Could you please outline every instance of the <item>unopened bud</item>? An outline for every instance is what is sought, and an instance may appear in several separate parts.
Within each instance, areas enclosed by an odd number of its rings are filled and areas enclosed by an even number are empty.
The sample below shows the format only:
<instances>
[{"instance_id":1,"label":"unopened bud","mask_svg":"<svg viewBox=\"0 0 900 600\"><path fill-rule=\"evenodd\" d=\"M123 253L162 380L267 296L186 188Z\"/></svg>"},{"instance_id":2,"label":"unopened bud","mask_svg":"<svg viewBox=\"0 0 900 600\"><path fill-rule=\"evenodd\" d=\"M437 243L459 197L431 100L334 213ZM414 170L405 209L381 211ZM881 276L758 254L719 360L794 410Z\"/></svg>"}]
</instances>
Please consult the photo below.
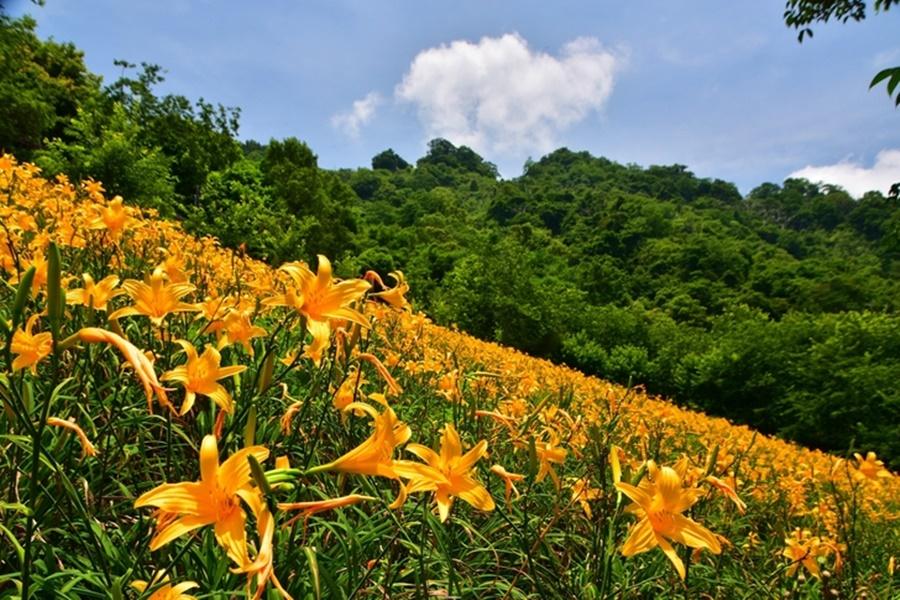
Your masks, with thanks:
<instances>
[{"instance_id":1,"label":"unopened bud","mask_svg":"<svg viewBox=\"0 0 900 600\"><path fill-rule=\"evenodd\" d=\"M273 375L275 359L275 352L269 352L264 359L259 376L258 382L257 393L261 395L266 391L271 383Z\"/></svg>"}]
</instances>

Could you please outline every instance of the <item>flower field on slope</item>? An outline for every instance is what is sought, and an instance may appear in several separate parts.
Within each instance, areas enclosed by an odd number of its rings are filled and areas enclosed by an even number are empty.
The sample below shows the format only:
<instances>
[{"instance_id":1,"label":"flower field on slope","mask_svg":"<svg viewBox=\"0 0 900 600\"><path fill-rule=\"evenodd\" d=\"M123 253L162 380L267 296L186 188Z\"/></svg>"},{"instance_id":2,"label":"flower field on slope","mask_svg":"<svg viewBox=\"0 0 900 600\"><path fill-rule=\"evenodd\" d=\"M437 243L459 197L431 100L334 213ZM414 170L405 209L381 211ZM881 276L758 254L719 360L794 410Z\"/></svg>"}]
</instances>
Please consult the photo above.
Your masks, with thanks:
<instances>
[{"instance_id":1,"label":"flower field on slope","mask_svg":"<svg viewBox=\"0 0 900 600\"><path fill-rule=\"evenodd\" d=\"M0 293L0 402L0 597L127 598L281 597L304 598L433 597L560 598L657 597L896 597L894 558L899 552L900 480L863 449L844 459L790 444L561 367L434 325L407 305L403 276L338 281L325 258L273 268L184 233L179 226L104 196L101 184L43 180L35 166L0 158L0 262L6 283Z\"/></svg>"}]
</instances>

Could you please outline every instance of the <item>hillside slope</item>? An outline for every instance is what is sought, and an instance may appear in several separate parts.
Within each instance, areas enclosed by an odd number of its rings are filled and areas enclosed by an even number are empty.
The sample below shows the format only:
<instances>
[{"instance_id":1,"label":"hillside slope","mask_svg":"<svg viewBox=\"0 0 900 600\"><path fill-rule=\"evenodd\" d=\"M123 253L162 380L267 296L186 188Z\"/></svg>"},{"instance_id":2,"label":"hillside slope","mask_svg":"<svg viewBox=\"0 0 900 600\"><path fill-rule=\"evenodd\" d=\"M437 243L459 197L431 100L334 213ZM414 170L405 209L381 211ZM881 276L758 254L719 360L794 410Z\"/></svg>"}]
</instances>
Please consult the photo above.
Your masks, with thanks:
<instances>
[{"instance_id":1,"label":"hillside slope","mask_svg":"<svg viewBox=\"0 0 900 600\"><path fill-rule=\"evenodd\" d=\"M439 326L405 306L402 274L392 289L372 273L364 280L334 280L323 256L315 267L291 263L278 270L219 246L215 239L188 236L178 225L104 196L101 184L44 180L34 166L0 158L1 263L10 278L0 297L7 339L0 389L5 410L0 415L0 479L13 483L1 500L0 598L16 593L88 598L134 589L167 591L169 585L193 580L204 593L330 597L674 597L688 593L724 597L861 595L889 598L893 591L900 478L886 471L873 455L845 459L797 446L525 354Z\"/></svg>"}]
</instances>

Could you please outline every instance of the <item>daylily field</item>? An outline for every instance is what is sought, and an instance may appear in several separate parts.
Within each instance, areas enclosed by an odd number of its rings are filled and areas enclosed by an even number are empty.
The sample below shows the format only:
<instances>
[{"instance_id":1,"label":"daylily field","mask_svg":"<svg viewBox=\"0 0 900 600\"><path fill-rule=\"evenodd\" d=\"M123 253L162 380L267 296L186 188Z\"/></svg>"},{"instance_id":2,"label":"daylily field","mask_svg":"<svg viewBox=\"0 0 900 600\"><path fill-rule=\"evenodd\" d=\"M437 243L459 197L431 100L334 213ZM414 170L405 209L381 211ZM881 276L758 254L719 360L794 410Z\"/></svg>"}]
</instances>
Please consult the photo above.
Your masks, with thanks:
<instances>
[{"instance_id":1,"label":"daylily field","mask_svg":"<svg viewBox=\"0 0 900 600\"><path fill-rule=\"evenodd\" d=\"M183 232L179 226L105 195L102 183L44 179L36 167L0 157L0 266L5 284L0 289L0 598L585 598L898 598L894 558L900 553L900 480L864 447L843 457L805 449L610 383L433 324L409 305L404 275L368 272L362 279L336 279L327 258L272 267Z\"/></svg>"}]
</instances>

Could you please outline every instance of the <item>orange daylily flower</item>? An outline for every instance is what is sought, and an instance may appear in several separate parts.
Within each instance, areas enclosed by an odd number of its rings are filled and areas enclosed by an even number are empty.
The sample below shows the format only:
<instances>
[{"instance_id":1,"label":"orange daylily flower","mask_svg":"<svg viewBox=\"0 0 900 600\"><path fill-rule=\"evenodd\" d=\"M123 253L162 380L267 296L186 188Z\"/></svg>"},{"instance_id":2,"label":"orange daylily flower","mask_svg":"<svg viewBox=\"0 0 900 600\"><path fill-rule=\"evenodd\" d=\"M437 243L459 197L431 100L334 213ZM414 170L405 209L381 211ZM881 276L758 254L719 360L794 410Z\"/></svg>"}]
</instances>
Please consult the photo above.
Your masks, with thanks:
<instances>
[{"instance_id":1,"label":"orange daylily flower","mask_svg":"<svg viewBox=\"0 0 900 600\"><path fill-rule=\"evenodd\" d=\"M101 182L98 182L90 178L82 182L82 186L86 193L94 199L97 200L102 200L104 191L106 191Z\"/></svg>"},{"instance_id":2,"label":"orange daylily flower","mask_svg":"<svg viewBox=\"0 0 900 600\"><path fill-rule=\"evenodd\" d=\"M82 450L82 457L91 456L96 456L98 452L95 446L89 439L81 427L76 424L73 418L66 420L55 417L48 417L46 421L47 425L64 428L75 433L79 440Z\"/></svg>"},{"instance_id":3,"label":"orange daylily flower","mask_svg":"<svg viewBox=\"0 0 900 600\"><path fill-rule=\"evenodd\" d=\"M269 298L263 302L269 306L287 306L293 308L306 317L308 330L314 340L313 344L318 350L317 355L321 357L321 352L330 337L331 327L330 320L346 320L367 328L369 323L361 313L350 306L361 298L372 285L363 280L337 281L332 278L332 268L328 259L322 255L318 255L318 268L316 273L312 272L306 264L301 262L284 264L280 269L289 275L296 286L283 294Z\"/></svg>"},{"instance_id":4,"label":"orange daylily flower","mask_svg":"<svg viewBox=\"0 0 900 600\"><path fill-rule=\"evenodd\" d=\"M240 365L220 367L221 355L213 346L208 345L202 355L198 355L197 351L191 343L185 340L177 340L184 350L187 356L187 363L165 373L160 377L161 381L174 381L182 384L187 392L179 414L184 416L192 407L198 394L209 397L225 412L231 414L234 410L232 397L224 387L217 382L222 379L236 375L246 370L246 366Z\"/></svg>"},{"instance_id":5,"label":"orange daylily flower","mask_svg":"<svg viewBox=\"0 0 900 600\"><path fill-rule=\"evenodd\" d=\"M121 196L116 196L104 207L97 208L98 215L89 223L89 228L94 229L107 229L112 239L117 239L128 225L133 222L128 210L124 205L124 202Z\"/></svg>"},{"instance_id":6,"label":"orange daylily flower","mask_svg":"<svg viewBox=\"0 0 900 600\"><path fill-rule=\"evenodd\" d=\"M52 336L50 332L33 333L33 327L40 315L34 314L26 322L24 329L17 329L13 335L10 349L16 356L12 364L13 372L28 367L33 375L37 375L37 364L52 353Z\"/></svg>"},{"instance_id":7,"label":"orange daylily flower","mask_svg":"<svg viewBox=\"0 0 900 600\"><path fill-rule=\"evenodd\" d=\"M259 600L265 592L267 583L271 581L280 595L287 600L292 600L292 598L283 587L276 576L274 569L274 518L262 502L257 509L256 516L259 545L255 560L237 568L231 569L235 573L244 573L248 576L247 587L247 597ZM251 583L254 576L256 577L256 592L251 595Z\"/></svg>"},{"instance_id":8,"label":"orange daylily flower","mask_svg":"<svg viewBox=\"0 0 900 600\"><path fill-rule=\"evenodd\" d=\"M368 271L365 275L365 279L377 282L382 291L370 294L370 297L376 297L381 299L390 305L401 310L410 306L405 296L409 291L410 287L406 281L403 272L398 270L388 274L395 282L394 288L387 288L378 274L373 271Z\"/></svg>"},{"instance_id":9,"label":"orange daylily flower","mask_svg":"<svg viewBox=\"0 0 900 600\"><path fill-rule=\"evenodd\" d=\"M792 561L787 572L787 576L793 576L801 564L813 576L817 578L821 575L817 560L818 556L825 556L833 550L817 536L812 536L810 531L797 528L790 537L785 539L785 547L781 555Z\"/></svg>"},{"instance_id":10,"label":"orange daylily flower","mask_svg":"<svg viewBox=\"0 0 900 600\"><path fill-rule=\"evenodd\" d=\"M200 586L196 583L191 581L187 581L174 585L166 583L153 592L146 600L197 600L194 596L184 593ZM148 587L152 587L160 580L167 581L169 577L161 577L157 574L149 583L142 580L136 580L131 583L131 587L141 593L145 592Z\"/></svg>"},{"instance_id":11,"label":"orange daylily flower","mask_svg":"<svg viewBox=\"0 0 900 600\"><path fill-rule=\"evenodd\" d=\"M745 515L746 509L746 504L738 495L735 489L735 486L719 478L712 475L706 476L706 481L715 487L734 503L740 513Z\"/></svg>"},{"instance_id":12,"label":"orange daylily flower","mask_svg":"<svg viewBox=\"0 0 900 600\"><path fill-rule=\"evenodd\" d=\"M295 510L300 511L300 514L290 519L285 525L286 527L292 525L297 519L304 518L304 529L308 521L312 516L318 513L354 505L366 501L377 499L370 496L356 494L352 494L335 498L331 498L318 501L313 501L286 503L278 503L279 510L291 511Z\"/></svg>"},{"instance_id":13,"label":"orange daylily flower","mask_svg":"<svg viewBox=\"0 0 900 600\"><path fill-rule=\"evenodd\" d=\"M609 464L612 472L613 482L618 484L621 480L622 476L622 469L619 455L622 449L615 445L611 445L609 453Z\"/></svg>"},{"instance_id":14,"label":"orange daylily flower","mask_svg":"<svg viewBox=\"0 0 900 600\"><path fill-rule=\"evenodd\" d=\"M496 506L487 489L475 478L474 464L487 454L487 442L483 439L463 455L459 436L453 425L447 422L441 436L440 453L420 444L409 444L406 449L421 459L425 464L404 460L395 461L395 470L401 478L410 480L404 486L402 495L424 491L434 491L441 522L448 518L454 497L458 497L479 510L490 511Z\"/></svg>"},{"instance_id":15,"label":"orange daylily flower","mask_svg":"<svg viewBox=\"0 0 900 600\"><path fill-rule=\"evenodd\" d=\"M386 384L390 393L397 395L401 394L403 390L384 365L376 356L370 353L360 353L357 358L361 361L367 362L373 366Z\"/></svg>"},{"instance_id":16,"label":"orange daylily flower","mask_svg":"<svg viewBox=\"0 0 900 600\"><path fill-rule=\"evenodd\" d=\"M361 388L368 383L364 375L351 368L344 380L335 392L332 401L334 408L339 411L345 416L347 412L347 407L354 403L357 394L362 394ZM357 416L362 416L363 412L358 410L356 412Z\"/></svg>"},{"instance_id":17,"label":"orange daylily flower","mask_svg":"<svg viewBox=\"0 0 900 600\"><path fill-rule=\"evenodd\" d=\"M882 478L891 479L891 474L884 466L883 461L877 459L877 455L870 450L864 458L858 453L854 453L857 463L857 470L862 476L868 479L875 479Z\"/></svg>"},{"instance_id":18,"label":"orange daylily flower","mask_svg":"<svg viewBox=\"0 0 900 600\"><path fill-rule=\"evenodd\" d=\"M206 297L204 301L194 305L199 310L194 320L203 319L207 321L203 329L204 332L217 333L223 329L224 325L223 317L233 308L235 303L233 298L226 296L224 297L214 296L212 297Z\"/></svg>"},{"instance_id":19,"label":"orange daylily flower","mask_svg":"<svg viewBox=\"0 0 900 600\"><path fill-rule=\"evenodd\" d=\"M46 288L47 284L49 262L43 252L35 247L32 252L32 257L23 261L23 273L33 266L35 269L31 287L31 295L34 299L42 289ZM15 273L10 283L18 283L18 277Z\"/></svg>"},{"instance_id":20,"label":"orange daylily flower","mask_svg":"<svg viewBox=\"0 0 900 600\"><path fill-rule=\"evenodd\" d=\"M498 464L490 466L490 471L499 477L504 481L505 489L505 500L508 507L511 501L511 494L515 493L516 498L521 497L515 486L515 482L521 481L525 479L525 475L507 471L504 467Z\"/></svg>"},{"instance_id":21,"label":"orange daylily flower","mask_svg":"<svg viewBox=\"0 0 900 600\"><path fill-rule=\"evenodd\" d=\"M83 277L84 287L79 289L71 290L66 292L66 302L70 304L78 304L87 307L93 307L95 310L106 311L109 300L123 293L123 290L117 290L115 289L119 282L119 278L114 275L107 276L96 284L90 274L84 272Z\"/></svg>"},{"instance_id":22,"label":"orange daylily flower","mask_svg":"<svg viewBox=\"0 0 900 600\"><path fill-rule=\"evenodd\" d=\"M261 463L268 457L269 452L264 446L254 446L242 449L220 464L216 438L212 435L206 435L202 442L199 455L200 461L200 480L195 482L165 483L143 494L134 503L135 508L153 506L163 511L165 518L159 520L156 532L150 544L151 552L195 529L208 525L214 525L216 539L233 561L242 567L251 563L248 552L245 526L246 518L242 503L247 505L257 516L263 513L265 505L259 490L251 485L251 473L248 457L252 456Z\"/></svg>"},{"instance_id":23,"label":"orange daylily flower","mask_svg":"<svg viewBox=\"0 0 900 600\"><path fill-rule=\"evenodd\" d=\"M240 344L248 354L253 356L253 349L250 342L254 338L266 336L267 332L264 328L253 325L247 312L240 310L234 309L227 312L222 319L220 331L222 332L218 342L218 348L220 349L232 344Z\"/></svg>"},{"instance_id":24,"label":"orange daylily flower","mask_svg":"<svg viewBox=\"0 0 900 600\"><path fill-rule=\"evenodd\" d=\"M165 388L159 383L152 363L148 357L126 339L112 332L99 328L90 327L82 329L76 334L80 340L86 343L108 343L116 347L133 368L144 388L148 403L148 411L152 411L152 399L155 394L161 405L174 411L174 408L168 400Z\"/></svg>"},{"instance_id":25,"label":"orange daylily flower","mask_svg":"<svg viewBox=\"0 0 900 600\"><path fill-rule=\"evenodd\" d=\"M622 548L622 554L627 557L650 550L659 546L673 564L681 579L685 578L685 566L668 540L675 541L693 548L706 548L718 555L721 551L720 543L712 532L682 514L696 502L703 492L697 488L682 488L682 474L670 467L658 468L653 461L647 461L648 476L637 486L622 482L616 483L617 488L635 502L627 507L626 511L638 516L639 520L631 529L630 534Z\"/></svg>"},{"instance_id":26,"label":"orange daylily flower","mask_svg":"<svg viewBox=\"0 0 900 600\"><path fill-rule=\"evenodd\" d=\"M437 393L445 398L450 402L467 404L462 395L459 378L460 379L458 370L454 369L440 377L437 383Z\"/></svg>"},{"instance_id":27,"label":"orange daylily flower","mask_svg":"<svg viewBox=\"0 0 900 600\"><path fill-rule=\"evenodd\" d=\"M590 487L590 480L586 477L582 477L574 481L572 485L572 502L577 501L581 506L586 516L590 519L592 518L592 511L590 505L590 501L596 500L600 498L601 492L599 488Z\"/></svg>"},{"instance_id":28,"label":"orange daylily flower","mask_svg":"<svg viewBox=\"0 0 900 600\"><path fill-rule=\"evenodd\" d=\"M374 432L365 441L333 462L310 469L307 473L313 473L327 470L366 475L380 476L394 479L398 478L394 465L393 455L395 448L407 442L411 436L411 428L398 419L396 414L391 407L386 406L383 412L378 415L369 404L359 402L348 405L347 410L359 408L373 415Z\"/></svg>"},{"instance_id":29,"label":"orange daylily flower","mask_svg":"<svg viewBox=\"0 0 900 600\"><path fill-rule=\"evenodd\" d=\"M555 464L562 464L567 456L567 450L559 446L559 442L558 435L552 430L547 441L540 441L536 442L535 447L540 464L539 470L535 478L535 482L541 482L549 474L556 488L560 489L560 479L552 465Z\"/></svg>"},{"instance_id":30,"label":"orange daylily flower","mask_svg":"<svg viewBox=\"0 0 900 600\"><path fill-rule=\"evenodd\" d=\"M313 337L310 343L304 345L303 349L302 356L311 360L315 366L319 366L326 352L330 346L330 340L328 336ZM294 356L290 356L290 360L285 359L286 365L293 361Z\"/></svg>"},{"instance_id":31,"label":"orange daylily flower","mask_svg":"<svg viewBox=\"0 0 900 600\"><path fill-rule=\"evenodd\" d=\"M170 252L166 249L161 249L165 256L164 260L156 266L163 271L172 283L185 283L189 280L185 271L186 267L184 256L180 252L174 253Z\"/></svg>"},{"instance_id":32,"label":"orange daylily flower","mask_svg":"<svg viewBox=\"0 0 900 600\"><path fill-rule=\"evenodd\" d=\"M281 429L284 434L290 433L293 419L302 408L305 402L300 401L296 401L291 403L279 421Z\"/></svg>"},{"instance_id":33,"label":"orange daylily flower","mask_svg":"<svg viewBox=\"0 0 900 600\"><path fill-rule=\"evenodd\" d=\"M195 305L179 301L185 296L191 293L196 289L193 285L185 283L166 283L167 276L157 267L145 282L129 279L122 283L122 287L135 304L115 311L108 317L112 320L127 316L141 315L149 317L152 323L157 326L161 325L164 318L171 313L178 312L193 312L199 310Z\"/></svg>"}]
</instances>

